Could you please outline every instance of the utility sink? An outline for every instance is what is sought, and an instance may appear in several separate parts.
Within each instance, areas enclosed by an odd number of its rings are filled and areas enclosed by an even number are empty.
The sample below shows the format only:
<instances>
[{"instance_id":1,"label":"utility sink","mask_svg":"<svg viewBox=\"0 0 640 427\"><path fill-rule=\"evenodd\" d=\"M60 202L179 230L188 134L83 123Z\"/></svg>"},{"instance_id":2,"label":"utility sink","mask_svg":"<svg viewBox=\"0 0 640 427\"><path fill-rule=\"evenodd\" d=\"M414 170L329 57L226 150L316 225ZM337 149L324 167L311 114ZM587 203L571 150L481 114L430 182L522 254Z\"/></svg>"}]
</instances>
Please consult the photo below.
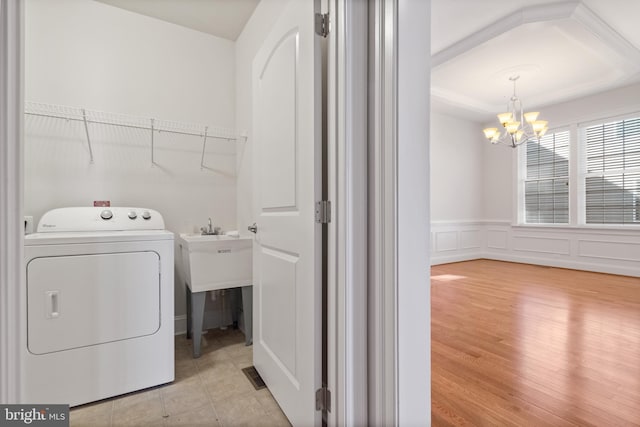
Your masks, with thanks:
<instances>
[{"instance_id":1,"label":"utility sink","mask_svg":"<svg viewBox=\"0 0 640 427\"><path fill-rule=\"evenodd\" d=\"M187 338L193 338L193 358L200 357L201 338L203 323L206 291L241 287L246 345L250 345L252 341L252 251L253 239L224 235L183 234L178 237L186 277L187 289Z\"/></svg>"},{"instance_id":2,"label":"utility sink","mask_svg":"<svg viewBox=\"0 0 640 427\"><path fill-rule=\"evenodd\" d=\"M230 288L252 285L252 238L221 235L211 235L189 234L184 233L179 236L178 240L181 247L182 258L188 285L192 292L198 292Z\"/></svg>"}]
</instances>

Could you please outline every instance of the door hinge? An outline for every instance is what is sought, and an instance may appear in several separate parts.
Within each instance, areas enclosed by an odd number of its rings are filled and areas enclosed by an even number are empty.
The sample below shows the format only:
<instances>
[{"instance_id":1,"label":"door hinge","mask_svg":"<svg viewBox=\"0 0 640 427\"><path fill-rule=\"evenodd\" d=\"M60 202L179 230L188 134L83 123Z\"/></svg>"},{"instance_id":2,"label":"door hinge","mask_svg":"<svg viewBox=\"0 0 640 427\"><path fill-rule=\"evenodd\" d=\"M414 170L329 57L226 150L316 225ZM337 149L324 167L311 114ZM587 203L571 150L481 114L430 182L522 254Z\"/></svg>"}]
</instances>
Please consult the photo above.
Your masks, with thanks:
<instances>
[{"instance_id":1,"label":"door hinge","mask_svg":"<svg viewBox=\"0 0 640 427\"><path fill-rule=\"evenodd\" d=\"M327 13L323 14L319 13L315 13L315 32L319 35L326 38L329 33L329 14Z\"/></svg>"},{"instance_id":2,"label":"door hinge","mask_svg":"<svg viewBox=\"0 0 640 427\"><path fill-rule=\"evenodd\" d=\"M331 202L324 200L316 202L315 213L315 219L316 223L325 224L331 222Z\"/></svg>"},{"instance_id":3,"label":"door hinge","mask_svg":"<svg viewBox=\"0 0 640 427\"><path fill-rule=\"evenodd\" d=\"M324 411L331 412L331 393L326 386L317 390L316 391L316 411Z\"/></svg>"}]
</instances>

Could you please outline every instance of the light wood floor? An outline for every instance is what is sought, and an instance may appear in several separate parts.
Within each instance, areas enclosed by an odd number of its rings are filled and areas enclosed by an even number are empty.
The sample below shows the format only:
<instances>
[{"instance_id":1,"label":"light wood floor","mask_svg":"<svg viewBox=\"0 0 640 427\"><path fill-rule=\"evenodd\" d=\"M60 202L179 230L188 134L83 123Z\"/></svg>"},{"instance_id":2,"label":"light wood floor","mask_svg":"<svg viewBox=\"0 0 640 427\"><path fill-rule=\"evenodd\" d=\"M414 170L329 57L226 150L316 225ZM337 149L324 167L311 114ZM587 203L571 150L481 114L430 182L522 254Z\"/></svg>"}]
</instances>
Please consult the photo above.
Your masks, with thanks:
<instances>
[{"instance_id":1,"label":"light wood floor","mask_svg":"<svg viewBox=\"0 0 640 427\"><path fill-rule=\"evenodd\" d=\"M640 426L640 279L627 277L485 260L479 260L432 267L432 421L434 426Z\"/></svg>"}]
</instances>

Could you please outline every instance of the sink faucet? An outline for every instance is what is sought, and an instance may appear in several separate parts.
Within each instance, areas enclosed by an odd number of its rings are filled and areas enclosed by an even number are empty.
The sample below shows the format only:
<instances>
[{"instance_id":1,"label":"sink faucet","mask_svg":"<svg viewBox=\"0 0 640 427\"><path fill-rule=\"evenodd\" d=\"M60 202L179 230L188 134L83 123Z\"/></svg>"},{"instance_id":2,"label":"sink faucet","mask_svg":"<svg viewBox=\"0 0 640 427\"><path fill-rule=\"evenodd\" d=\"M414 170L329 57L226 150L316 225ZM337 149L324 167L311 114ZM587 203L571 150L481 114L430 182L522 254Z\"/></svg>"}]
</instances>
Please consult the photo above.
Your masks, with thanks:
<instances>
[{"instance_id":1,"label":"sink faucet","mask_svg":"<svg viewBox=\"0 0 640 427\"><path fill-rule=\"evenodd\" d=\"M220 227L213 227L212 222L210 216L208 219L208 226L206 227L202 227L200 228L202 236L203 235L216 235L221 234L221 230Z\"/></svg>"}]
</instances>

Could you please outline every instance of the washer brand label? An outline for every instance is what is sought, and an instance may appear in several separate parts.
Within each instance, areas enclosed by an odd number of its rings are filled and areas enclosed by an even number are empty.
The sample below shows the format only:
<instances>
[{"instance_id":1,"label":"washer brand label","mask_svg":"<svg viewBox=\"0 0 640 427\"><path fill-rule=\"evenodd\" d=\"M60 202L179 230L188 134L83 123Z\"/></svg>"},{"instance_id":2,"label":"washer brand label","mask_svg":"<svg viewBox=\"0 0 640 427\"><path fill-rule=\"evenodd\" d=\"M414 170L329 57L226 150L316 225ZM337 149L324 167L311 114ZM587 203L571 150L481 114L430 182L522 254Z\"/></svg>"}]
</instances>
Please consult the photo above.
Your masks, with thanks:
<instances>
[{"instance_id":1,"label":"washer brand label","mask_svg":"<svg viewBox=\"0 0 640 427\"><path fill-rule=\"evenodd\" d=\"M42 227L47 228L54 228L57 226L54 224L42 224Z\"/></svg>"},{"instance_id":2,"label":"washer brand label","mask_svg":"<svg viewBox=\"0 0 640 427\"><path fill-rule=\"evenodd\" d=\"M69 427L69 405L0 405L0 427L26 426L24 425L47 427Z\"/></svg>"},{"instance_id":3,"label":"washer brand label","mask_svg":"<svg viewBox=\"0 0 640 427\"><path fill-rule=\"evenodd\" d=\"M231 249L220 249L219 248L218 253L231 253Z\"/></svg>"}]
</instances>

